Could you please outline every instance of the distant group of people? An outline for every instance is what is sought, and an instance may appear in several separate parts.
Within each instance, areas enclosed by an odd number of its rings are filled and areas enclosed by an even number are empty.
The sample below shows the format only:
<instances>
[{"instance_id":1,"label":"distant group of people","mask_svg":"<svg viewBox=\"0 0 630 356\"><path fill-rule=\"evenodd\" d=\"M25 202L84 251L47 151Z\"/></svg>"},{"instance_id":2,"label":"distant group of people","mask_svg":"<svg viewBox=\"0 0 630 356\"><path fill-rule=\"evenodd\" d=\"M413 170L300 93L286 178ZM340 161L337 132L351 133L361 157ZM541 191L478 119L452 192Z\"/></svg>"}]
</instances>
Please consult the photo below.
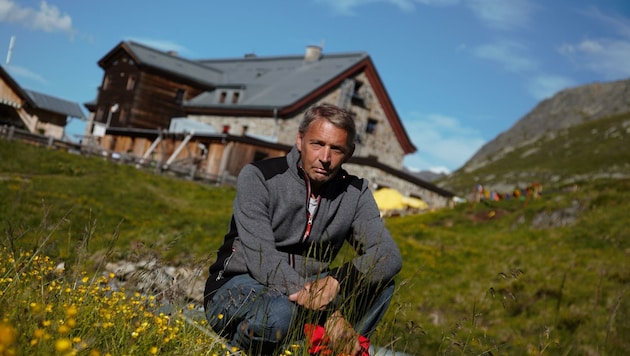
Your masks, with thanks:
<instances>
[{"instance_id":1,"label":"distant group of people","mask_svg":"<svg viewBox=\"0 0 630 356\"><path fill-rule=\"evenodd\" d=\"M473 191L473 196L471 200L475 202L486 201L497 201L515 199L525 200L528 199L535 199L539 198L542 191L542 184L538 183L533 183L525 188L515 188L511 193L505 193L499 192L485 188L482 184L477 184Z\"/></svg>"}]
</instances>

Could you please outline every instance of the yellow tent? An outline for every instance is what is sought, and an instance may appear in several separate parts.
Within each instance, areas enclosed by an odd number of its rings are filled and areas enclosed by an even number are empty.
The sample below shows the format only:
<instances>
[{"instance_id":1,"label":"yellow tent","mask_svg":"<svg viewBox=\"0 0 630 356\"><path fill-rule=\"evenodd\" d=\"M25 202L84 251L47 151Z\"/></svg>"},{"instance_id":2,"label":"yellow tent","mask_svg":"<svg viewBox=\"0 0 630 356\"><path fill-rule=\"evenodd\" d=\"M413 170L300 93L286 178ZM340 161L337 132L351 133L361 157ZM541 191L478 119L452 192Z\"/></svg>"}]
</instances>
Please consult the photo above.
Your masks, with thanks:
<instances>
[{"instance_id":1,"label":"yellow tent","mask_svg":"<svg viewBox=\"0 0 630 356\"><path fill-rule=\"evenodd\" d=\"M403 197L403 204L404 204L409 207L415 209L426 209L428 208L428 204L422 200L418 198L412 197Z\"/></svg>"},{"instance_id":2,"label":"yellow tent","mask_svg":"<svg viewBox=\"0 0 630 356\"><path fill-rule=\"evenodd\" d=\"M402 209L406 206L403 202L403 197L401 193L394 189L388 188L382 188L373 193L375 199L380 211L395 210Z\"/></svg>"},{"instance_id":3,"label":"yellow tent","mask_svg":"<svg viewBox=\"0 0 630 356\"><path fill-rule=\"evenodd\" d=\"M373 193L373 194L377 204L381 212L393 210L402 210L406 208L419 209L427 209L428 205L420 199L412 197L406 197L396 190L391 188L382 188Z\"/></svg>"}]
</instances>

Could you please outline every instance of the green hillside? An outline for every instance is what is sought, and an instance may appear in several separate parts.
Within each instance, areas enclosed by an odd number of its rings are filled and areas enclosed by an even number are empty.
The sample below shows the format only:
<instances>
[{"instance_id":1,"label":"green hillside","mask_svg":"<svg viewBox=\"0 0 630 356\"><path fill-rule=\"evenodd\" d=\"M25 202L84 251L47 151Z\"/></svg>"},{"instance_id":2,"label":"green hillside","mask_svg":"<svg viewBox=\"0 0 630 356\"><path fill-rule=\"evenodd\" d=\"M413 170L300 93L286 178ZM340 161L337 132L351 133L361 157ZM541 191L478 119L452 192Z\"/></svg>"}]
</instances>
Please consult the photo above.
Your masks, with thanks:
<instances>
[{"instance_id":1,"label":"green hillside","mask_svg":"<svg viewBox=\"0 0 630 356\"><path fill-rule=\"evenodd\" d=\"M630 258L630 232L627 215L630 205L630 179L584 179L546 189L539 199L514 199L497 202L466 203L447 209L419 215L390 218L386 221L404 256L404 266L398 281L398 289L386 318L371 341L375 344L417 355L440 355L621 354L630 349ZM158 175L94 157L85 157L0 139L0 219L2 248L6 251L34 251L82 269L94 268L91 259L79 259L82 250L114 260L127 257L140 243L171 264L185 264L213 258L228 224L234 190ZM490 176L520 179L517 172L533 172L536 165L545 176L555 162L563 161L567 177L597 175L612 163L630 162L621 146L601 146L597 128L586 126L580 129L592 133L592 143L570 141L576 135L571 129L553 139L564 142L566 153L540 142L540 149L528 155L514 152L513 159L539 156L528 164L514 162L512 168L488 165L475 174L490 182ZM30 335L50 318L26 318L30 309L19 304L27 292L5 287L9 276L5 268L0 276L0 331L13 327L16 331L14 347L26 355L35 350ZM137 332L122 343L107 342L110 333L96 334L99 328L86 327L74 331L92 347L118 354L143 355L160 350L149 337ZM179 349L170 349L170 354L223 354L190 346L203 344L206 335L186 333ZM466 191L475 181L460 176L457 186ZM601 155L605 148L607 165L586 154L595 150ZM64 299L47 292L30 297ZM114 324L122 339L126 326ZM582 162L568 163L574 158L586 159ZM628 119L610 118L621 123ZM78 353L88 354L88 347Z\"/></svg>"},{"instance_id":2,"label":"green hillside","mask_svg":"<svg viewBox=\"0 0 630 356\"><path fill-rule=\"evenodd\" d=\"M448 177L434 183L453 191L462 196L467 196L476 183L482 184L500 191L509 192L516 188L524 188L535 182L540 183L546 188L554 189L574 183L600 178L630 177L630 113L628 113L589 122L558 131L548 132L541 138L517 148L504 147L501 153L490 156L482 167L476 168L465 165Z\"/></svg>"},{"instance_id":3,"label":"green hillside","mask_svg":"<svg viewBox=\"0 0 630 356\"><path fill-rule=\"evenodd\" d=\"M176 249L159 249L162 258L175 259L194 257L202 257L218 247L228 225L234 189L202 185L190 181L162 176L136 169L132 166L112 163L97 157L83 157L15 142L0 141L0 196L3 202L0 208L0 222L6 233L20 237L20 242L27 244L36 244L43 234L51 233L53 242L48 248L56 257L64 258L72 255L72 245L66 246L68 242L75 243L89 235L94 251L104 248L115 238L119 257L124 257L133 243L176 245Z\"/></svg>"}]
</instances>

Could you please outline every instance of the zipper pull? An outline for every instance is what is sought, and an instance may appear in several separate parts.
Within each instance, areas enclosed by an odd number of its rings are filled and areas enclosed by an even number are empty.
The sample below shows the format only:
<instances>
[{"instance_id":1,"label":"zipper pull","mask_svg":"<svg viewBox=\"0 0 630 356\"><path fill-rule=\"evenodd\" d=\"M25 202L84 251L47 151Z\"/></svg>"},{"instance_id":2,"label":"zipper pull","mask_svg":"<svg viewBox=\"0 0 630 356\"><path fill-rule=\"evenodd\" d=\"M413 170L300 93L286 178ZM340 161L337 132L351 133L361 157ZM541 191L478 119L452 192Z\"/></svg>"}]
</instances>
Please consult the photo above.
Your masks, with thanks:
<instances>
[{"instance_id":1,"label":"zipper pull","mask_svg":"<svg viewBox=\"0 0 630 356\"><path fill-rule=\"evenodd\" d=\"M219 271L219 272L217 275L216 281L218 281L223 278L223 276L224 272L227 267L229 262L233 256L236 250L234 248L231 249L231 254L228 256L224 262L223 267L223 269Z\"/></svg>"},{"instance_id":2,"label":"zipper pull","mask_svg":"<svg viewBox=\"0 0 630 356\"><path fill-rule=\"evenodd\" d=\"M312 225L313 220L312 219L312 215L311 217L309 213L309 215L306 230L303 237L302 241L305 241L309 238Z\"/></svg>"}]
</instances>

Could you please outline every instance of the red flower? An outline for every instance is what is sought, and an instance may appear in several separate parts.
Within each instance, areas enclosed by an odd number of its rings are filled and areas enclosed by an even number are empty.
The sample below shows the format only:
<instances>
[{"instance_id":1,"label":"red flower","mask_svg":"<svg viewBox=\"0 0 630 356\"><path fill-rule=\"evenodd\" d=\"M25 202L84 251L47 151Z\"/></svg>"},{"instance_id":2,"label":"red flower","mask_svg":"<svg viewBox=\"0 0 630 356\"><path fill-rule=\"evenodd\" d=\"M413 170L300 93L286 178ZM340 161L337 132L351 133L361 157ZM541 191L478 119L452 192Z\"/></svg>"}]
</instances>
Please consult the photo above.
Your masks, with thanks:
<instances>
[{"instance_id":1,"label":"red flower","mask_svg":"<svg viewBox=\"0 0 630 356\"><path fill-rule=\"evenodd\" d=\"M332 355L332 349L327 345L329 341L328 337L323 326L315 324L304 324L304 331L308 344L309 348L308 352L311 354L325 355L326 356ZM356 356L369 356L370 340L362 335L359 335L359 342L361 346L361 351Z\"/></svg>"}]
</instances>

